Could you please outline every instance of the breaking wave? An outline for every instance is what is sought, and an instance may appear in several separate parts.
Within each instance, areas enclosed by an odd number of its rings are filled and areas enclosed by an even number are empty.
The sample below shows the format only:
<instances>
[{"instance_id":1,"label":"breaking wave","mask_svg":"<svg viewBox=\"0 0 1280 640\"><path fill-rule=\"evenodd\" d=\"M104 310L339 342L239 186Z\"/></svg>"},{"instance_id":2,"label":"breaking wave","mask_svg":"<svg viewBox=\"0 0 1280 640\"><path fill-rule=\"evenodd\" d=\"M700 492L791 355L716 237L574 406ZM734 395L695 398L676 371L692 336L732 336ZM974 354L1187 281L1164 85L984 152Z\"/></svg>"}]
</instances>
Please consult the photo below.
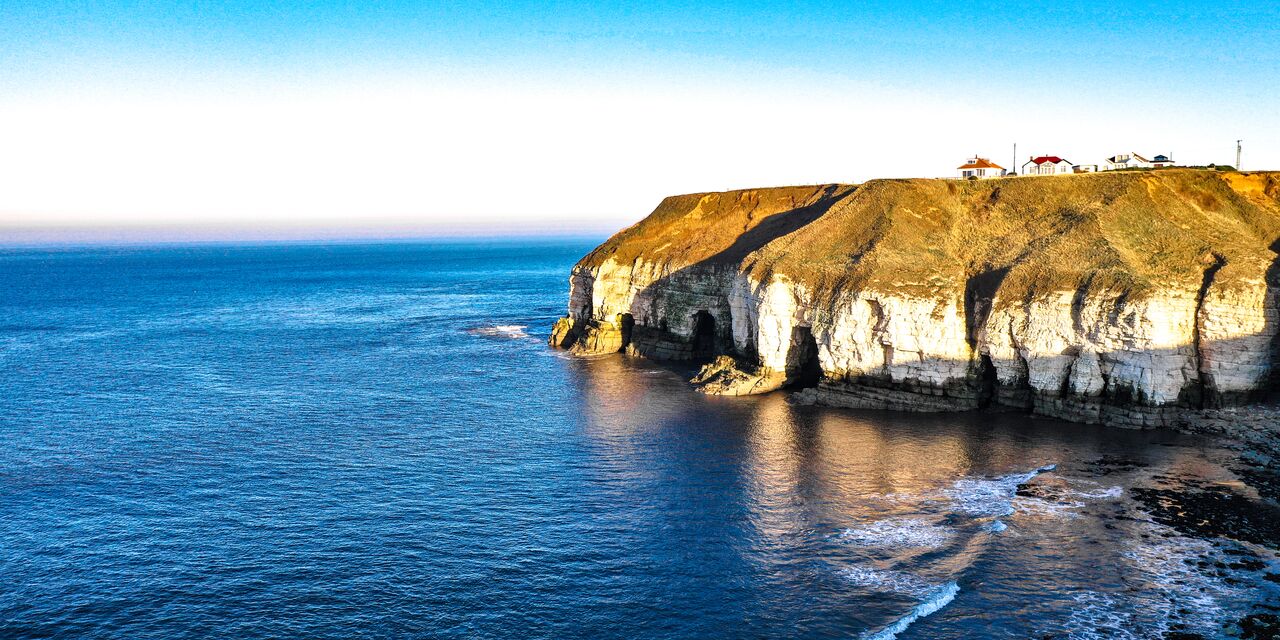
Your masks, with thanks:
<instances>
[{"instance_id":1,"label":"breaking wave","mask_svg":"<svg viewBox=\"0 0 1280 640\"><path fill-rule=\"evenodd\" d=\"M917 509L938 504L950 505L946 526L924 515L890 518L848 528L838 536L843 541L856 546L880 551L905 548L933 550L959 543L955 551L935 560L934 573L946 574L948 581L928 580L914 573L853 566L839 572L847 582L859 587L912 597L919 601L910 611L880 630L863 636L867 640L891 640L920 618L933 614L954 600L960 590L957 579L963 571L984 553L985 545L1008 526L998 518L1013 515L1019 488L1039 475L1055 470L1057 465L1046 465L1027 472L994 477L968 477L957 480L936 494L915 497Z\"/></svg>"},{"instance_id":2,"label":"breaking wave","mask_svg":"<svg viewBox=\"0 0 1280 640\"><path fill-rule=\"evenodd\" d=\"M941 547L948 543L955 535L955 531L947 527L935 524L920 518L897 518L878 521L865 525L846 529L840 536L842 540L856 545L870 547L919 547L932 549Z\"/></svg>"},{"instance_id":3,"label":"breaking wave","mask_svg":"<svg viewBox=\"0 0 1280 640\"><path fill-rule=\"evenodd\" d=\"M954 482L952 486L942 492L952 503L959 513L975 517L995 517L1008 516L1014 513L1014 502L1019 486L1027 483L1038 475L1055 470L1057 465L1050 464L1025 473L1004 475L996 478L963 478Z\"/></svg>"},{"instance_id":4,"label":"breaking wave","mask_svg":"<svg viewBox=\"0 0 1280 640\"><path fill-rule=\"evenodd\" d=\"M525 331L528 325L494 325L492 326L479 327L467 329L467 333L474 335L499 338L516 339L525 339L531 337Z\"/></svg>"},{"instance_id":5,"label":"breaking wave","mask_svg":"<svg viewBox=\"0 0 1280 640\"><path fill-rule=\"evenodd\" d=\"M953 581L941 586L928 595L922 602L912 609L909 613L878 632L863 636L867 640L892 640L917 620L937 612L955 599L960 590L958 584Z\"/></svg>"},{"instance_id":6,"label":"breaking wave","mask_svg":"<svg viewBox=\"0 0 1280 640\"><path fill-rule=\"evenodd\" d=\"M918 598L925 598L936 590L939 585L932 583L908 572L875 569L858 566L846 568L840 571L841 577L851 585L876 591L893 593Z\"/></svg>"},{"instance_id":7,"label":"breaking wave","mask_svg":"<svg viewBox=\"0 0 1280 640\"><path fill-rule=\"evenodd\" d=\"M1077 604L1066 621L1063 631L1073 640L1117 639L1125 640L1165 636L1170 633L1218 635L1224 621L1244 613L1251 581L1260 579L1242 571L1225 571L1221 568L1231 562L1225 545L1239 555L1244 549L1230 548L1236 543L1222 542L1218 543L1179 535L1164 525L1145 523L1144 539L1131 542L1122 554L1127 586L1123 592L1114 593L1086 590L1075 593L1072 597Z\"/></svg>"}]
</instances>

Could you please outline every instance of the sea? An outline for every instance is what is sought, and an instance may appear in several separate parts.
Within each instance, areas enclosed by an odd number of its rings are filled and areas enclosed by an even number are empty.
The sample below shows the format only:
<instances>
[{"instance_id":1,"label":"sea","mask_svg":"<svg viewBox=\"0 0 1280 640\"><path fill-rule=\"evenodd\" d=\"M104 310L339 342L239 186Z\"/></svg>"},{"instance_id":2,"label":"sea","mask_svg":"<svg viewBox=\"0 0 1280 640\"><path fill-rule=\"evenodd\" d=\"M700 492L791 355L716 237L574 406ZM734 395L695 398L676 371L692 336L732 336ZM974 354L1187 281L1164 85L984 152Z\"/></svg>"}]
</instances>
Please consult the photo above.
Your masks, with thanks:
<instances>
[{"instance_id":1,"label":"sea","mask_svg":"<svg viewBox=\"0 0 1280 640\"><path fill-rule=\"evenodd\" d=\"M1280 610L1276 485L1258 476L1239 446L1161 430L1137 431L1073 424L1009 413L911 414L822 408L792 403L787 392L740 398L700 396L686 382L695 370L618 355L580 359L546 346L550 326L565 310L570 266L600 240L543 238L340 244L217 244L9 248L0 254L0 638L310 638L624 639L895 638L1165 639L1262 637Z\"/></svg>"}]
</instances>

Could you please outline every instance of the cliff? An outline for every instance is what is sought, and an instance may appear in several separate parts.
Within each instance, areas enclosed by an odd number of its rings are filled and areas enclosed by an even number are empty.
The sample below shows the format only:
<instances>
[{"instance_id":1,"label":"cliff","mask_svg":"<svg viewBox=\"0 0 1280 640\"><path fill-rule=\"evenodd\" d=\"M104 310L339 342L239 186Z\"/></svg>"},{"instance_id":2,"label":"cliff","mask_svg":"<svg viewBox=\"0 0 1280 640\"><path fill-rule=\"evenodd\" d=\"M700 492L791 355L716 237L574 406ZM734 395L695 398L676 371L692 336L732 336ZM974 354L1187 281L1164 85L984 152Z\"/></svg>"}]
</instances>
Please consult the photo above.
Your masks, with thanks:
<instances>
[{"instance_id":1,"label":"cliff","mask_svg":"<svg viewBox=\"0 0 1280 640\"><path fill-rule=\"evenodd\" d=\"M571 272L569 314L555 325L551 344L585 355L624 351L656 359L713 360L693 381L709 393L754 394L787 386L804 387L799 398L833 405L931 411L966 410L1002 406L1078 421L1133 426L1169 425L1189 409L1212 409L1254 400L1280 382L1280 173L1169 170L961 181L915 179L670 196L646 219L620 232L581 260Z\"/></svg>"}]
</instances>

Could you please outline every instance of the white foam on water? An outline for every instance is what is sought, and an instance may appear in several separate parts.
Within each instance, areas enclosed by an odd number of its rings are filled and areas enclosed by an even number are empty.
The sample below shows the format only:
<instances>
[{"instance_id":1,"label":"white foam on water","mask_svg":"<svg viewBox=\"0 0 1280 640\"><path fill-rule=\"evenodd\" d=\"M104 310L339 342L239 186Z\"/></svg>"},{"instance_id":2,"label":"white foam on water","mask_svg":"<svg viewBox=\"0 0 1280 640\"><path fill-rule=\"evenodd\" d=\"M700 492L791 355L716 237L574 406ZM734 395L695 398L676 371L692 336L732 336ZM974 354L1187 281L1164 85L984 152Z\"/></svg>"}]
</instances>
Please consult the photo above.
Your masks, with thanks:
<instances>
[{"instance_id":1,"label":"white foam on water","mask_svg":"<svg viewBox=\"0 0 1280 640\"><path fill-rule=\"evenodd\" d=\"M1178 535L1163 525L1149 523L1146 538L1133 540L1120 556L1126 565L1125 580L1129 587L1122 593L1081 592L1072 597L1081 605L1075 608L1064 624L1068 637L1077 640L1112 638L1123 640L1158 637L1175 630L1213 636L1219 635L1223 623L1243 614L1249 601L1248 594L1254 587L1248 582L1261 579L1243 572L1225 575L1212 565L1230 559L1213 542Z\"/></svg>"},{"instance_id":2,"label":"white foam on water","mask_svg":"<svg viewBox=\"0 0 1280 640\"><path fill-rule=\"evenodd\" d=\"M1092 502L1117 499L1123 496L1124 490L1119 486L1102 487L1099 483L1087 480L1063 478L1060 484L1054 487L1052 495L1048 497L1017 495L1012 502L1015 512L1045 517L1070 519L1080 517L1078 511ZM1089 487L1081 489L1080 484Z\"/></svg>"},{"instance_id":3,"label":"white foam on water","mask_svg":"<svg viewBox=\"0 0 1280 640\"><path fill-rule=\"evenodd\" d=\"M942 492L953 504L959 512L975 517L1009 516L1014 513L1013 503L1018 486L1026 483L1040 474L1055 470L1057 465L1047 465L1031 471L994 478L962 478L954 482L952 486Z\"/></svg>"},{"instance_id":4,"label":"white foam on water","mask_svg":"<svg viewBox=\"0 0 1280 640\"><path fill-rule=\"evenodd\" d=\"M1064 479L1054 487L1053 495L1046 497L1018 495L1018 488L1043 473L1055 470L1057 465L1047 465L1031 471L992 478L980 477L961 478L941 492L959 513L977 518L992 517L996 518L1007 517L1017 513L1054 518L1078 518L1076 511L1094 501L1115 499L1123 496L1123 488L1118 486L1103 487L1092 481ZM1087 485L1080 489L1079 484Z\"/></svg>"},{"instance_id":5,"label":"white foam on water","mask_svg":"<svg viewBox=\"0 0 1280 640\"><path fill-rule=\"evenodd\" d=\"M1073 609L1067 624L1067 637L1073 640L1139 640L1139 636L1134 635L1133 611L1125 611L1118 598L1092 591L1085 591L1072 596L1078 605Z\"/></svg>"},{"instance_id":6,"label":"white foam on water","mask_svg":"<svg viewBox=\"0 0 1280 640\"><path fill-rule=\"evenodd\" d=\"M954 538L955 533L953 529L933 523L921 518L894 518L874 522L866 525L848 528L839 535L842 540L859 546L880 548L887 547L909 547L938 548L944 546Z\"/></svg>"},{"instance_id":7,"label":"white foam on water","mask_svg":"<svg viewBox=\"0 0 1280 640\"><path fill-rule=\"evenodd\" d=\"M873 569L859 566L854 566L843 569L839 573L846 581L855 586L919 598L924 598L937 589L938 585L929 582L913 574L899 571Z\"/></svg>"},{"instance_id":8,"label":"white foam on water","mask_svg":"<svg viewBox=\"0 0 1280 640\"><path fill-rule=\"evenodd\" d=\"M887 627L873 634L864 635L864 640L892 640L913 623L921 618L931 615L944 607L956 598L959 592L959 588L957 582L949 582L930 593L920 604L913 608L910 612Z\"/></svg>"},{"instance_id":9,"label":"white foam on water","mask_svg":"<svg viewBox=\"0 0 1280 640\"><path fill-rule=\"evenodd\" d=\"M1078 496L1084 499L1091 500L1113 499L1122 497L1124 492L1123 488L1119 486L1113 486L1111 487L1092 492L1084 491L1075 491L1074 495Z\"/></svg>"},{"instance_id":10,"label":"white foam on water","mask_svg":"<svg viewBox=\"0 0 1280 640\"><path fill-rule=\"evenodd\" d=\"M1007 525L1000 520L995 520L989 525L989 530L994 533L1001 533L1007 529Z\"/></svg>"},{"instance_id":11,"label":"white foam on water","mask_svg":"<svg viewBox=\"0 0 1280 640\"><path fill-rule=\"evenodd\" d=\"M1087 505L1082 501L1052 501L1037 497L1017 496L1013 501L1013 511L1021 514L1049 518L1059 518L1070 519L1079 517L1077 511Z\"/></svg>"},{"instance_id":12,"label":"white foam on water","mask_svg":"<svg viewBox=\"0 0 1280 640\"><path fill-rule=\"evenodd\" d=\"M473 335L514 339L524 339L530 337L525 331L528 325L492 325L494 326L479 327L468 329L467 332Z\"/></svg>"}]
</instances>

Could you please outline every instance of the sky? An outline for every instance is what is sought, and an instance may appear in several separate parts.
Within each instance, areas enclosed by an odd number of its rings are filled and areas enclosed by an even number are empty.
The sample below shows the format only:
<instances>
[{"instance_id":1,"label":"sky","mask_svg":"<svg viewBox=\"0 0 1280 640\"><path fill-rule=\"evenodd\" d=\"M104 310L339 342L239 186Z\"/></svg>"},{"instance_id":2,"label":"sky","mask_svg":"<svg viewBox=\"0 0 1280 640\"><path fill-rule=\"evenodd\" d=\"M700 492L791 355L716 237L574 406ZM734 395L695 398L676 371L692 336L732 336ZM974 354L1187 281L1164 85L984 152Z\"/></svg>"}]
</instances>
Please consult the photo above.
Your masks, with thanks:
<instances>
[{"instance_id":1,"label":"sky","mask_svg":"<svg viewBox=\"0 0 1280 640\"><path fill-rule=\"evenodd\" d=\"M1033 154L1057 154L1079 164L1096 164L1115 152L1169 153L1186 164L1234 164L1236 139L1242 139L1244 169L1280 169L1280 6L1272 2L1058 2L1052 3L852 2L449 2L42 2L0 2L0 242L47 239L324 238L516 234L587 235L608 233L645 216L665 195L742 188L949 174L971 154L987 156L1006 167Z\"/></svg>"}]
</instances>

